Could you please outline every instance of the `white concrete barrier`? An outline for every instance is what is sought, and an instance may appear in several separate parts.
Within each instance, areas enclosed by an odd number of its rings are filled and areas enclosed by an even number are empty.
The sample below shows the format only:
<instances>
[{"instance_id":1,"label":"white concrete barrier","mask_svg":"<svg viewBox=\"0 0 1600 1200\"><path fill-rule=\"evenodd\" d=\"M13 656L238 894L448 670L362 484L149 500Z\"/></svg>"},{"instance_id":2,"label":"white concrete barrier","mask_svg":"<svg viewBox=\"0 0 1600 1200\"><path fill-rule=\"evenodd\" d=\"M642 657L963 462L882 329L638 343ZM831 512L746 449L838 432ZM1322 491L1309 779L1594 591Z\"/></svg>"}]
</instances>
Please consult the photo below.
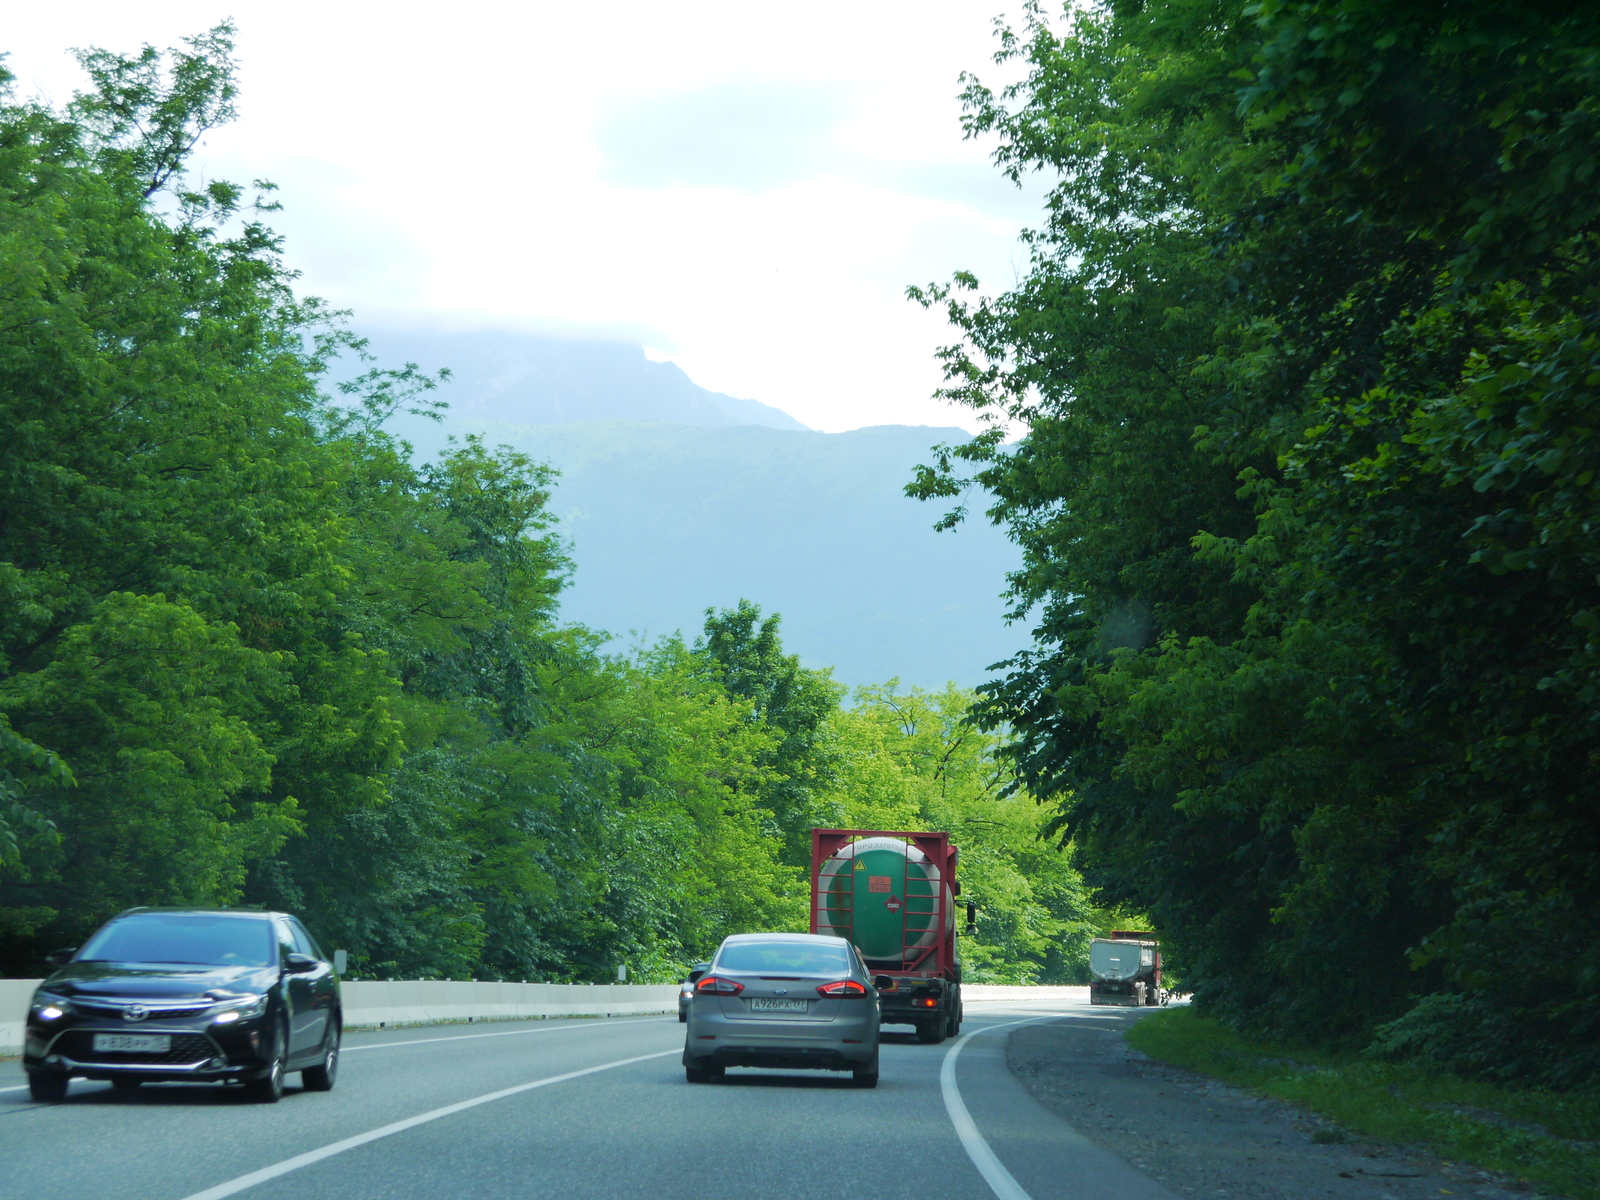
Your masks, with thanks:
<instances>
[{"instance_id":1,"label":"white concrete barrier","mask_svg":"<svg viewBox=\"0 0 1600 1200\"><path fill-rule=\"evenodd\" d=\"M353 1028L454 1021L675 1013L679 985L580 985L437 981L355 981L342 984L345 1026ZM0 980L0 1057L21 1055L24 1019L31 994L42 980Z\"/></svg>"},{"instance_id":2,"label":"white concrete barrier","mask_svg":"<svg viewBox=\"0 0 1600 1200\"><path fill-rule=\"evenodd\" d=\"M1089 991L1088 986L1035 986L962 984L962 1003L988 1001L1070 1001L1087 1002Z\"/></svg>"},{"instance_id":3,"label":"white concrete barrier","mask_svg":"<svg viewBox=\"0 0 1600 1200\"><path fill-rule=\"evenodd\" d=\"M679 984L639 985L620 984L587 985L492 982L406 981L357 981L342 985L346 1027L426 1023L457 1020L654 1014L676 1012Z\"/></svg>"},{"instance_id":4,"label":"white concrete barrier","mask_svg":"<svg viewBox=\"0 0 1600 1200\"><path fill-rule=\"evenodd\" d=\"M36 979L26 980L0 979L0 1058L22 1054L24 1021L33 991L41 981Z\"/></svg>"},{"instance_id":5,"label":"white concrete barrier","mask_svg":"<svg viewBox=\"0 0 1600 1200\"><path fill-rule=\"evenodd\" d=\"M662 1014L676 1012L678 985L588 985L493 982L415 981L357 981L344 983L342 991L346 1027L355 1028L475 1020ZM0 1057L19 1055L22 1049L23 1023L29 998L40 980L0 980ZM1087 987L1019 986L966 984L963 988L963 1002L1087 1001Z\"/></svg>"}]
</instances>

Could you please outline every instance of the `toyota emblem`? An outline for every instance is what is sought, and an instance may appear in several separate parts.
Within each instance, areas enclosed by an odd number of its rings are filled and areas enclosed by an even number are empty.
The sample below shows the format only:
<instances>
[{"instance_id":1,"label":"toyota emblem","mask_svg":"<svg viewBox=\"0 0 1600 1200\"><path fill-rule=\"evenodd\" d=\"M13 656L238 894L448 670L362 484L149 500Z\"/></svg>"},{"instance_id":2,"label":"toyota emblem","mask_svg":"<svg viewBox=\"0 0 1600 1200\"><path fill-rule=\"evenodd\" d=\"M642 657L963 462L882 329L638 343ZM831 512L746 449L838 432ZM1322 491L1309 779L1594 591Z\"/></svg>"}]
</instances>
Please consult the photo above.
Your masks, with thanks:
<instances>
[{"instance_id":1,"label":"toyota emblem","mask_svg":"<svg viewBox=\"0 0 1600 1200\"><path fill-rule=\"evenodd\" d=\"M131 1022L144 1021L148 1015L148 1010L146 1006L137 1003L126 1006L123 1011L123 1019Z\"/></svg>"}]
</instances>

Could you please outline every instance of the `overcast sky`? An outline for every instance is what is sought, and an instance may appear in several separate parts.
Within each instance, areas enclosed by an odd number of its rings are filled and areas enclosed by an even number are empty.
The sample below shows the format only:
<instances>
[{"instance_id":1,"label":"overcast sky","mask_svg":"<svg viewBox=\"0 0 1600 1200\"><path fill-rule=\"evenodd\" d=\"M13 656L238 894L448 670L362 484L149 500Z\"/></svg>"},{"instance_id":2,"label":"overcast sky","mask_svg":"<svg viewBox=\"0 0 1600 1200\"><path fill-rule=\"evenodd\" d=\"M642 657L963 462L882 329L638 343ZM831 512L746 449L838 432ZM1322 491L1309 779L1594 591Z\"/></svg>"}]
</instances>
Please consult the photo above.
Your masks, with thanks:
<instances>
[{"instance_id":1,"label":"overcast sky","mask_svg":"<svg viewBox=\"0 0 1600 1200\"><path fill-rule=\"evenodd\" d=\"M947 324L904 300L904 288L970 268L989 286L1012 282L1022 260L1016 236L1039 212L1039 189L1018 193L987 161L991 146L962 141L957 96L962 69L994 78L992 21L1005 0L860 0L787 6L734 3L491 4L161 0L155 4L74 0L69 4L16 6L7 18L4 46L20 92L64 103L80 80L68 48L166 46L231 16L238 26L243 120L210 136L199 161L208 176L276 181L286 210L275 217L306 290L355 310L358 323L507 328L634 341L682 366L702 386L780 406L810 426L831 431L887 423L974 425L969 416L930 398L940 379L932 351L950 336Z\"/></svg>"}]
</instances>

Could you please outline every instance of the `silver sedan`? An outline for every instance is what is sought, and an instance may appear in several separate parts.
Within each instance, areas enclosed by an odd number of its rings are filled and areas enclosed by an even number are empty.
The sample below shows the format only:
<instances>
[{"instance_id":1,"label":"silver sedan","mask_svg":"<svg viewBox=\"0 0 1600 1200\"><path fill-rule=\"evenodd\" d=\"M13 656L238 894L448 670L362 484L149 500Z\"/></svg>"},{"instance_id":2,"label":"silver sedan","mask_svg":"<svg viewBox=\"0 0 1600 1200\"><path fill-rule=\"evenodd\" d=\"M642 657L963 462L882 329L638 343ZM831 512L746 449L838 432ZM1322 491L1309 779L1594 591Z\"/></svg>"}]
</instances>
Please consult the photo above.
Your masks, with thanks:
<instances>
[{"instance_id":1,"label":"silver sedan","mask_svg":"<svg viewBox=\"0 0 1600 1200\"><path fill-rule=\"evenodd\" d=\"M856 1087L876 1087L879 1074L879 1005L872 979L853 946L845 939L817 934L738 934L723 941L707 973L696 982L690 1009L683 1062L689 1083L719 1079L730 1066L851 1071Z\"/></svg>"}]
</instances>

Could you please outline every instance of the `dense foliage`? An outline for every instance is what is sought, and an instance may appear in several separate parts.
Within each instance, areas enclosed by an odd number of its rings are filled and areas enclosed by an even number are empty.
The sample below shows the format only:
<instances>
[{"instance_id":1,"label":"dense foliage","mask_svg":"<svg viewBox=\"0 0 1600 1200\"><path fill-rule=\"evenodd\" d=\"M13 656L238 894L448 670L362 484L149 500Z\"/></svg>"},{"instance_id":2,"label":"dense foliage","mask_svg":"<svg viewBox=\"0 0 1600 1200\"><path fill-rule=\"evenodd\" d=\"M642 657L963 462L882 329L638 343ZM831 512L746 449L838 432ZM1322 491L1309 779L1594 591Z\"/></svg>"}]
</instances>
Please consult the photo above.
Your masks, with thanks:
<instances>
[{"instance_id":1,"label":"dense foliage","mask_svg":"<svg viewBox=\"0 0 1600 1200\"><path fill-rule=\"evenodd\" d=\"M936 695L914 689L903 692L893 686L860 689L851 708L835 717L841 786L836 801L841 825L890 830L945 829L960 849L961 900L977 906L976 933L961 940L964 978L970 982L1024 984L1086 984L1089 939L1117 927L1137 926L1142 917L1094 907L1078 871L1048 842L1040 839L1038 809L1030 796L1013 786L1015 774L1002 755L1003 736L981 730L969 718L976 694L953 686Z\"/></svg>"},{"instance_id":2,"label":"dense foliage","mask_svg":"<svg viewBox=\"0 0 1600 1200\"><path fill-rule=\"evenodd\" d=\"M908 698L877 691L846 711L838 685L783 651L778 620L748 603L708 615L702 635L605 654L604 636L559 622L558 593L570 567L547 510L554 473L523 456L469 440L423 466L387 430L397 412L429 413L432 379L374 370L338 386L363 350L319 304L299 298L262 214L272 206L224 182L190 191L183 159L205 130L233 113L229 31L222 27L175 55L83 55L93 88L63 112L8 100L0 111L0 619L0 973L34 975L48 950L80 941L96 924L129 905L260 905L295 910L363 976L603 980L625 963L634 979L669 979L731 931L805 927L810 826L852 820L951 821L986 900L976 966L985 977L1067 976L1088 914L1075 873L1037 843L1023 805L995 797L994 739L961 724L970 697Z\"/></svg>"},{"instance_id":3,"label":"dense foliage","mask_svg":"<svg viewBox=\"0 0 1600 1200\"><path fill-rule=\"evenodd\" d=\"M1051 804L1103 898L1148 909L1173 941L1203 1006L1231 1020L1293 1035L1363 1043L1468 1070L1578 1081L1600 1066L1600 944L1589 916L1600 909L1600 588L1597 583L1600 248L1600 9L1572 2L1452 5L1345 0L1117 0L1070 11L1055 30L1036 8L1001 51L1025 76L1000 94L968 80L968 130L998 135L1004 170L1050 172L1055 181L1026 275L1011 291L985 295L970 275L916 294L947 309L965 339L945 352L950 396L998 420L976 443L947 450L917 477L916 495L957 497L974 480L1027 555L1010 593L1019 612L1036 611L1035 646L986 689L987 719L1016 729L1012 760L1020 782ZM1004 443L1000 418L1027 428L1021 442Z\"/></svg>"}]
</instances>

